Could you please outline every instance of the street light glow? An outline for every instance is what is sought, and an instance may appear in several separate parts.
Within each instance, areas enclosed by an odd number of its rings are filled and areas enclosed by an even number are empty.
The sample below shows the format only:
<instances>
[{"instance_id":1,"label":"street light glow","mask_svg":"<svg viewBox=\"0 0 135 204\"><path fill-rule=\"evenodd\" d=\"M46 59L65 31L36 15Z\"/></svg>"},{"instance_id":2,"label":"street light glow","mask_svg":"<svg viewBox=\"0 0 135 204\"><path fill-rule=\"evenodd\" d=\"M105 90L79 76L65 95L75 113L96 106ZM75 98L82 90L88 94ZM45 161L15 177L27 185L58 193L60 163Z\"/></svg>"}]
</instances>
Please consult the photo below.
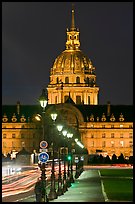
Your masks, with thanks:
<instances>
[{"instance_id":1,"label":"street light glow","mask_svg":"<svg viewBox=\"0 0 135 204\"><path fill-rule=\"evenodd\" d=\"M42 120L42 116L39 114L38 113L35 117L35 118L37 121L41 121Z\"/></svg>"},{"instance_id":2,"label":"street light glow","mask_svg":"<svg viewBox=\"0 0 135 204\"><path fill-rule=\"evenodd\" d=\"M52 120L55 121L57 117L57 113L52 113L51 116Z\"/></svg>"},{"instance_id":3,"label":"street light glow","mask_svg":"<svg viewBox=\"0 0 135 204\"><path fill-rule=\"evenodd\" d=\"M82 148L84 148L84 146L79 140L78 142L78 138L76 138L75 141L78 145L79 146Z\"/></svg>"},{"instance_id":4,"label":"street light glow","mask_svg":"<svg viewBox=\"0 0 135 204\"><path fill-rule=\"evenodd\" d=\"M61 132L63 127L62 125L57 125L57 128L59 132Z\"/></svg>"},{"instance_id":5,"label":"street light glow","mask_svg":"<svg viewBox=\"0 0 135 204\"><path fill-rule=\"evenodd\" d=\"M74 137L73 136L73 133L67 133L67 137L70 138Z\"/></svg>"},{"instance_id":6,"label":"street light glow","mask_svg":"<svg viewBox=\"0 0 135 204\"><path fill-rule=\"evenodd\" d=\"M67 133L67 131L65 130L63 130L62 133L65 137Z\"/></svg>"}]
</instances>

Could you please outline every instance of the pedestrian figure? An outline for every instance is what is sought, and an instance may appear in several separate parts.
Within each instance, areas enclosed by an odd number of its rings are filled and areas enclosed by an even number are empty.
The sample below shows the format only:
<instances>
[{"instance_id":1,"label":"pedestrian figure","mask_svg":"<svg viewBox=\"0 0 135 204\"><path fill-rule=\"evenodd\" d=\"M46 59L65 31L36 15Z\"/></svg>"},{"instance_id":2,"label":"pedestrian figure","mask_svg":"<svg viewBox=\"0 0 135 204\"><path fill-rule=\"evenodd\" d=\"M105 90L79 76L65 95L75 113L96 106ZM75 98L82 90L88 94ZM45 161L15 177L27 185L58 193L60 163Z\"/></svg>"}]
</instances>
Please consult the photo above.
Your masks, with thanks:
<instances>
[{"instance_id":1,"label":"pedestrian figure","mask_svg":"<svg viewBox=\"0 0 135 204\"><path fill-rule=\"evenodd\" d=\"M42 189L43 191L42 186L42 182L41 178L38 178L37 182L36 182L34 191L36 195L36 202L42 202Z\"/></svg>"}]
</instances>

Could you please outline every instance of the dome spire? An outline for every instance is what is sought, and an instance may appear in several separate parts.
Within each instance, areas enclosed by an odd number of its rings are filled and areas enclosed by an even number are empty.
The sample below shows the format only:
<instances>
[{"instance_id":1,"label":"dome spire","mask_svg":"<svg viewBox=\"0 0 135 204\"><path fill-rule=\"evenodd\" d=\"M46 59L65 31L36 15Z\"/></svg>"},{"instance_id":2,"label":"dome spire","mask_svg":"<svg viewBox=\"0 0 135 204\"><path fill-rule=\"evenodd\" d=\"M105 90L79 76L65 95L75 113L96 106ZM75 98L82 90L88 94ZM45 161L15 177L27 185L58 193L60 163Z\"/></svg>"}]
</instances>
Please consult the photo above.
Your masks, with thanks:
<instances>
[{"instance_id":1,"label":"dome spire","mask_svg":"<svg viewBox=\"0 0 135 204\"><path fill-rule=\"evenodd\" d=\"M71 30L74 31L75 29L75 24L74 11L74 4L72 2L72 15L71 26Z\"/></svg>"}]
</instances>

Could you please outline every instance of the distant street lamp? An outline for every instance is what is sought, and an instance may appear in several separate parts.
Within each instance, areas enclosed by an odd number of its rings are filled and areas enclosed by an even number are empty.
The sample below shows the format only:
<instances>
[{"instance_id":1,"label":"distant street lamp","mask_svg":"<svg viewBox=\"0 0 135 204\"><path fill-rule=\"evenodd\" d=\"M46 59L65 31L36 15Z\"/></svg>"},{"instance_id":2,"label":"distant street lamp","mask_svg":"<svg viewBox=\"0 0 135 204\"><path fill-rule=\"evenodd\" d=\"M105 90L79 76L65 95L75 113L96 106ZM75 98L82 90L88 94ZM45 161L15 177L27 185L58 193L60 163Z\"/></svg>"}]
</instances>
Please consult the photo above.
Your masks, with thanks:
<instances>
[{"instance_id":1,"label":"distant street lamp","mask_svg":"<svg viewBox=\"0 0 135 204\"><path fill-rule=\"evenodd\" d=\"M66 174L66 160L65 147L65 138L67 134L67 131L65 130L63 130L62 133L64 137L64 153L63 151L64 155L64 170L63 183L63 192L66 192L68 190L67 187Z\"/></svg>"},{"instance_id":2,"label":"distant street lamp","mask_svg":"<svg viewBox=\"0 0 135 204\"><path fill-rule=\"evenodd\" d=\"M53 149L53 157L52 164L52 168L51 173L52 171L51 176L51 187L50 191L48 195L49 200L52 200L57 198L57 195L55 187L55 177L54 162L54 134L53 137L53 143L52 141ZM52 112L51 117L53 121L54 126L55 125L55 121L57 117L57 113L53 113Z\"/></svg>"},{"instance_id":3,"label":"distant street lamp","mask_svg":"<svg viewBox=\"0 0 135 204\"><path fill-rule=\"evenodd\" d=\"M42 92L42 94L39 98L40 103L42 108L43 108L42 114L42 118L43 134L43 140L45 140L45 109L47 105L48 100L47 95L45 92L45 89L43 89ZM41 174L41 179L43 188L42 191L42 196L43 202L47 202L48 198L47 200L46 187L46 175L45 171L46 171L45 167L45 163L43 162L42 162L38 164L42 173Z\"/></svg>"},{"instance_id":4,"label":"distant street lamp","mask_svg":"<svg viewBox=\"0 0 135 204\"><path fill-rule=\"evenodd\" d=\"M58 196L63 195L62 182L61 166L61 160L60 147L58 147L58 152L59 156L58 160L59 158L59 169L58 182L58 187L57 194ZM63 126L61 125L57 125L57 128L59 132L59 136L60 136Z\"/></svg>"}]
</instances>

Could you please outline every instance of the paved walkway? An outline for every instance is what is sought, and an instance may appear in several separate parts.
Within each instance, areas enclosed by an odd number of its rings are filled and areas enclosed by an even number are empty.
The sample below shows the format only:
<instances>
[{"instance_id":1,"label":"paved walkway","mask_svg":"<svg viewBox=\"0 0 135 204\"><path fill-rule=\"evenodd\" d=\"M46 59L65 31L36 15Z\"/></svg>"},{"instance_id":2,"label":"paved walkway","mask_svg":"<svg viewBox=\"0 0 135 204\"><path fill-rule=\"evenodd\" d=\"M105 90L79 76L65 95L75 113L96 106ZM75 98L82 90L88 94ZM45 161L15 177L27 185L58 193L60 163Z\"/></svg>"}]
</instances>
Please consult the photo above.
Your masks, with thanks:
<instances>
[{"instance_id":1,"label":"paved walkway","mask_svg":"<svg viewBox=\"0 0 135 204\"><path fill-rule=\"evenodd\" d=\"M68 187L68 191L65 192L64 195L58 196L58 198L50 201L48 202L105 202L105 199L103 195L100 178L98 171L98 170L93 169L91 170L87 170L83 171L79 178L75 180L75 181L69 189ZM27 198L21 201L22 202L36 202L35 199L35 194L34 196Z\"/></svg>"},{"instance_id":2,"label":"paved walkway","mask_svg":"<svg viewBox=\"0 0 135 204\"><path fill-rule=\"evenodd\" d=\"M67 189L69 190L65 192L64 195L60 196L56 199L49 202L105 202L105 200L103 196L101 185L100 176L99 178L98 170L85 170L87 171L83 171L79 178L75 181L70 188Z\"/></svg>"}]
</instances>

